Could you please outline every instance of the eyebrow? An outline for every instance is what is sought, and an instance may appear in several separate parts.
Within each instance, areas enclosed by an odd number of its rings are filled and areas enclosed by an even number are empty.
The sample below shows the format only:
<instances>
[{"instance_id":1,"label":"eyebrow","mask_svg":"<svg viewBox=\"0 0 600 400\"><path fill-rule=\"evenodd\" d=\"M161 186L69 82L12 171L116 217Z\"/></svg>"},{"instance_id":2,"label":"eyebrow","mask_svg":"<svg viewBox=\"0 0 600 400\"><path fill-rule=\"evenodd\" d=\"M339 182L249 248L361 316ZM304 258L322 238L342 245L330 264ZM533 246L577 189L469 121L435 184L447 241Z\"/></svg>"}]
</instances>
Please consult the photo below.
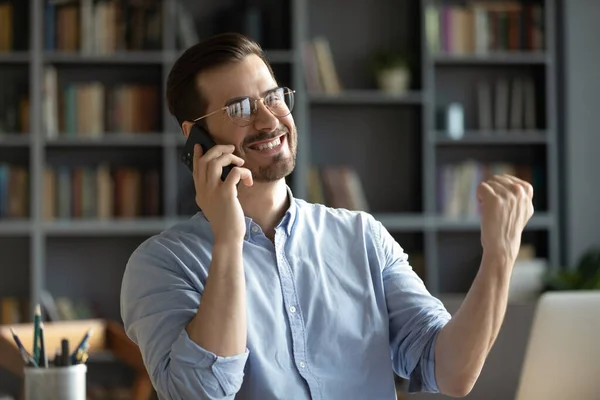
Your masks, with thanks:
<instances>
[{"instance_id":1,"label":"eyebrow","mask_svg":"<svg viewBox=\"0 0 600 400\"><path fill-rule=\"evenodd\" d=\"M250 96L239 96L241 97L236 97L228 100L224 105L224 106L228 106L238 101L252 97ZM272 87L272 88L265 91L261 94L261 97L263 97L267 94L271 92L272 92L280 87L280 86L275 85L277 86Z\"/></svg>"}]
</instances>

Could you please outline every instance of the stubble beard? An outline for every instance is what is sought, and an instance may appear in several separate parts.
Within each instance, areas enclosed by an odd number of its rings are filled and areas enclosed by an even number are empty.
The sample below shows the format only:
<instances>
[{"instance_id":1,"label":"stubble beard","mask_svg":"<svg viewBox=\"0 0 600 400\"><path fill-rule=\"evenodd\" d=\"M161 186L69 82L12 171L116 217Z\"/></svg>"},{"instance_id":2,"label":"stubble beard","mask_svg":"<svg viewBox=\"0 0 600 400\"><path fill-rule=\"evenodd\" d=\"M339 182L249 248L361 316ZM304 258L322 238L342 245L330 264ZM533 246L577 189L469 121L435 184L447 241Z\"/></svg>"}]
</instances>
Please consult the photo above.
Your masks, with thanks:
<instances>
[{"instance_id":1,"label":"stubble beard","mask_svg":"<svg viewBox=\"0 0 600 400\"><path fill-rule=\"evenodd\" d=\"M289 157L283 158L282 154L277 154L272 158L272 162L268 165L255 167L250 168L254 182L259 182L263 183L274 182L286 177L292 173L295 167L297 150L297 132L295 126L292 132L289 133L286 138L286 145L288 146L290 153Z\"/></svg>"}]
</instances>

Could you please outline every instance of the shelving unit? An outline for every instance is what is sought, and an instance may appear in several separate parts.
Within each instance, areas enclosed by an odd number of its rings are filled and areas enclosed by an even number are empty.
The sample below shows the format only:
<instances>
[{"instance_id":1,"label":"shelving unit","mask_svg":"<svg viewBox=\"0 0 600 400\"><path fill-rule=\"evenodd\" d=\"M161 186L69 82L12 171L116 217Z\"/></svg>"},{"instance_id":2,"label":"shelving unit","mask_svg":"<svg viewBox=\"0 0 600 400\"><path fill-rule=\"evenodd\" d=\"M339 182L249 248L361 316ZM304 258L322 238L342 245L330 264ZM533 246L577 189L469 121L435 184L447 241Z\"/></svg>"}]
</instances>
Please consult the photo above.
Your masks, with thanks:
<instances>
[{"instance_id":1,"label":"shelving unit","mask_svg":"<svg viewBox=\"0 0 600 400\"><path fill-rule=\"evenodd\" d=\"M537 257L545 258L550 268L559 267L560 235L558 193L559 189L556 108L555 33L554 0L543 0L535 2L505 4L485 2L496 10L487 16L489 24L497 24L498 29L487 44L493 49L478 49L475 42L472 51L461 52L443 48L443 33L437 43L425 22L423 33L423 73L428 88L426 105L428 122L427 141L425 155L427 213L438 217L436 232L428 233L426 255L429 287L436 293L444 294L467 291L478 268L480 259L479 218L475 215L465 218L449 218L440 213L440 183L439 169L443 164L471 160L484 164L495 163L518 163L538 168L543 177L527 176L534 186L536 212L526 228L522 243L534 245ZM506 79L508 83L504 127L479 128L482 123L481 100L478 96L478 82L487 81L491 87L491 121L496 124L499 88L494 84L500 79ZM523 121L528 116L521 116L520 126L511 126L512 107L518 93L511 84L515 78L531 79L534 87L535 110L533 114L534 126L526 127ZM465 134L457 141L447 135L439 120L440 110L454 102L462 104L464 111ZM432 17L427 13L435 7L462 5L466 2L422 0L423 22ZM439 31L447 30L457 36L447 39L448 43L457 38L456 47L460 47L461 33L442 26ZM480 8L471 10L476 22L479 12L485 13L483 4L478 2ZM536 5L542 10L541 16L536 14ZM455 18L451 10L445 18ZM537 26L541 28L541 35L534 31ZM469 182L472 191L474 182Z\"/></svg>"},{"instance_id":2,"label":"shelving unit","mask_svg":"<svg viewBox=\"0 0 600 400\"><path fill-rule=\"evenodd\" d=\"M326 5L308 0L295 0L277 9L284 14L281 25L289 28L280 48L265 47L280 80L298 91L294 116L300 132L297 169L289 180L297 197L306 198L308 189L305 183L311 165L346 163L356 168L365 187L372 213L394 233L412 233L423 238L423 248L406 250L425 255L427 272L424 278L432 292L439 293L438 273L441 268L438 240L441 234L478 229L478 218L452 219L437 213L438 188L437 168L443 161L455 161L472 156L502 160L504 151L528 162L531 158L543 161L548 191L535 191L544 201L527 228L547 232L550 265L557 265L559 230L556 217L558 207L556 160L555 82L553 39L553 2L544 1L547 51L502 51L479 54L432 53L427 45L425 11L429 1L423 0L370 8L360 0L352 2L352 8L363 11L368 20L380 22L377 33L366 38L350 19L334 27L328 22L340 11L334 2ZM146 81L163 88L172 63L182 50L176 43L175 0L163 1L164 20L161 49L122 51L104 55L48 50L43 42L43 0L32 0L29 4L30 48L0 55L0 68L24 80L30 95L29 134L0 134L1 153L4 159L25 162L30 168L30 217L22 222L4 218L0 223L0 235L17 233L28 238L31 265L20 267L30 269L32 279L6 291L37 303L40 290L45 286L47 243L49 237L82 235L107 236L137 235L140 240L195 212L191 175L177 159L184 140L161 98L162 113L158 131L141 134L118 132L96 137L60 135L48 138L43 127L43 90L45 66L53 65L64 82L97 79L106 82ZM59 221L44 220L43 171L45 164L67 160L73 163L96 162L134 156L136 162L160 168L161 174L161 214L150 218L137 218L108 222L91 219ZM504 73L530 75L536 80L537 90L548 100L540 109L537 129L503 130L478 129L472 109L475 101L466 89L470 78L495 76ZM335 62L344 87L340 94L314 93L306 90L302 49L306 42L319 34L329 38ZM417 61L411 65L411 88L402 95L390 95L377 90L368 66L368 58L373 51L387 46L407 49ZM450 139L436 121L439 106L458 100L465 104L466 133L460 140ZM205 23L233 3L227 2L200 10L191 2L182 2L197 19L199 38L218 32ZM112 318L119 318L118 310L113 310ZM399 15L404 23L396 24ZM356 51L356 42L363 46Z\"/></svg>"},{"instance_id":3,"label":"shelving unit","mask_svg":"<svg viewBox=\"0 0 600 400\"><path fill-rule=\"evenodd\" d=\"M424 262L416 268L433 294L465 293L477 270L480 252L479 217L451 218L438 212L439 185L437 168L447 162L458 162L472 157L479 161L520 161L539 164L546 184L536 190L536 213L527 227L523 242L536 244L539 256L546 258L551 267L559 266L560 252L558 150L554 0L538 0L544 10L544 50L527 51L492 51L485 54L453 54L432 51L428 43L427 6L440 3L433 0L387 1L374 5L366 0L285 0L256 0L265 25L277 33L262 33L262 43L280 82L297 90L294 118L299 132L298 166L288 181L297 197L308 198L311 166L346 164L355 168L362 182L372 214L381 221L416 263ZM26 132L0 133L0 161L26 165L29 172L28 215L24 218L0 218L0 249L3 259L0 298L14 296L29 304L23 319L29 321L33 305L39 302L42 288L57 296L69 296L95 302L105 318L120 320L118 294L121 276L129 254L141 241L196 212L192 177L178 157L185 140L165 104L164 89L168 73L183 47L178 36L177 0L161 0L163 17L160 49L121 51L103 55L47 50L44 32L45 0L27 0L27 22L18 29L28 32L27 46L0 55L0 95L8 82L16 82L28 92L28 126ZM160 214L153 216L100 221L93 218L45 219L44 171L46 164L84 165L110 161L115 163L124 156L128 164L158 168L160 177ZM44 127L44 82L46 66L55 66L61 83L97 80L106 83L147 82L161 89L157 128L143 134L120 131L97 137L60 135L49 138ZM493 130L478 126L473 89L475 78L492 78L504 75L533 77L538 104L535 128ZM378 90L369 66L371 54L381 48L405 50L412 55L410 89L402 95L390 95ZM328 95L307 90L304 45L316 36L327 37L344 91ZM219 24L217 16L228 10L240 11L233 0L183 1L188 15L193 15L198 39L231 28ZM465 111L465 135L459 140L449 138L438 122L438 110L452 102L462 103ZM450 0L446 4L464 4Z\"/></svg>"},{"instance_id":4,"label":"shelving unit","mask_svg":"<svg viewBox=\"0 0 600 400\"><path fill-rule=\"evenodd\" d=\"M0 284L0 298L16 297L30 309L39 302L41 289L47 289L55 296L71 296L76 292L86 300L96 302L105 313L99 317L120 320L118 299L102 293L108 288L84 287L74 290L68 276L83 277L87 272L101 270L113 277L106 284L113 288L120 287L120 278L129 254L142 241L195 212L192 180L188 170L180 163L178 154L184 142L181 132L168 112L165 98L160 99L160 116L156 131L134 133L120 130L97 136L85 135L76 130L71 134L49 135L46 128L44 93L47 66L54 67L58 78L58 96L63 96L65 87L70 83L85 83L98 80L108 87L112 84L142 82L154 85L162 95L171 66L183 49L177 38L176 0L159 1L163 17L160 48L130 50L120 49L103 55L71 49L67 51L49 47L45 35L47 17L46 0L30 0L27 4L27 31L30 35L27 47L0 53L0 69L7 81L19 78L27 88L29 107L28 116L29 126L26 132L0 132L0 161L20 163L28 167L28 211L25 218L17 219L8 217L0 219L0 246L7 242L8 260L14 266L2 273L8 274L7 285ZM152 216L136 215L127 218L97 219L92 216L84 217L65 216L46 219L44 206L48 200L45 192L44 171L47 165L67 165L72 167L98 164L106 161L115 166L122 164L151 167L160 169L160 214ZM288 40L285 47L266 49L269 58L286 84L292 87L300 87L301 73L294 68L299 59L292 42ZM289 181L296 193L302 194L301 176L304 170L302 162ZM106 246L108 253L120 254L120 258L108 262L107 255L98 251L98 246ZM202 16L194 2L181 2L202 21ZM76 257L65 250L69 245L78 246L71 251L94 256L88 259ZM304 96L299 92L296 111L301 114ZM20 311L19 315L25 323L30 320L29 312ZM57 285L57 279L68 281L71 285ZM219 4L222 8L233 6L231 2ZM96 285L97 281L84 280L87 285ZM200 38L213 32L199 31ZM288 23L287 37L291 38L291 27Z\"/></svg>"},{"instance_id":5,"label":"shelving unit","mask_svg":"<svg viewBox=\"0 0 600 400\"><path fill-rule=\"evenodd\" d=\"M3 97L10 85L17 82L28 100L26 115L28 126L20 131L20 120L8 129L0 124L0 161L25 166L28 173L26 214L21 219L0 214L0 252L3 256L0 285L1 310L12 309L11 315L1 315L0 323L30 322L34 305L40 302L42 290L47 290L57 299L64 296L76 302L83 301L93 306L97 317L120 322L119 297L122 274L130 254L145 239L184 219L196 211L191 175L178 159L184 140L180 130L168 111L164 94L168 74L177 57L184 49L177 38L180 19L176 12L177 0L156 0L162 13L159 46L132 50L120 49L106 54L86 53L77 46L68 50L59 50L59 40L48 47L48 31L49 16L46 0L11 0L11 4L26 8L24 12L26 22L12 29L22 40L6 52L0 51L0 123L4 123L7 105ZM128 217L100 219L91 214L84 217L75 217L57 212L54 219L45 218L49 197L45 184L46 166L96 166L108 161L111 167L126 166L158 169L160 178L158 194L161 210L155 215L133 214ZM105 134L95 137L83 135L79 120L69 134L65 134L66 122L58 121L58 134L48 134L45 103L47 67L55 67L58 85L57 96L63 100L66 85L97 81L104 84L106 105L104 118ZM138 115L138 120L158 115L156 127L142 132L108 128L109 112L109 88L116 84L145 83L156 88L160 98L158 111ZM301 74L294 68L299 58L290 39L279 47L267 48L268 56L282 80L290 87L299 87ZM107 384L115 381L108 378L128 372L112 358L89 359L90 372ZM289 181L297 193L302 194L303 167L301 164ZM184 5L201 21L204 2L184 1ZM0 391L17 386L0 370ZM76 6L92 3L85 0L80 0L55 6ZM66 25L80 22L79 16L74 20L65 19L59 24L64 30ZM303 96L300 92L295 112L302 114ZM76 105L91 104L93 98L76 98ZM208 33L201 30L206 26L199 24L198 34L201 39ZM64 37L75 37L83 31L72 31ZM233 2L219 2L219 7L234 6ZM289 31L284 37L291 37L291 24L284 26ZM17 306L11 307L11 299L17 300ZM287 11L275 5L274 10ZM59 108L58 117L65 111ZM131 99L122 104L131 104Z\"/></svg>"}]
</instances>

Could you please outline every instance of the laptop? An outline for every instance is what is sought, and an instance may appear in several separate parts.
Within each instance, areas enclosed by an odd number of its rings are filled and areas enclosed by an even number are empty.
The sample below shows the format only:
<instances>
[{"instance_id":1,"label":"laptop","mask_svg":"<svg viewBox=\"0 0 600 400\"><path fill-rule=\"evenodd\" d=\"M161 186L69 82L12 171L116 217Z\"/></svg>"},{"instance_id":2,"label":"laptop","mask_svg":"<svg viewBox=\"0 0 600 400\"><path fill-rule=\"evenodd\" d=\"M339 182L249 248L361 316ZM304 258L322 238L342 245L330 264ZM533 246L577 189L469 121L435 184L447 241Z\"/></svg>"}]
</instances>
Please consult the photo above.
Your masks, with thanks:
<instances>
[{"instance_id":1,"label":"laptop","mask_svg":"<svg viewBox=\"0 0 600 400\"><path fill-rule=\"evenodd\" d=\"M546 292L541 295L536 309L523 364L515 400L600 400L600 290L594 291L566 291Z\"/></svg>"}]
</instances>

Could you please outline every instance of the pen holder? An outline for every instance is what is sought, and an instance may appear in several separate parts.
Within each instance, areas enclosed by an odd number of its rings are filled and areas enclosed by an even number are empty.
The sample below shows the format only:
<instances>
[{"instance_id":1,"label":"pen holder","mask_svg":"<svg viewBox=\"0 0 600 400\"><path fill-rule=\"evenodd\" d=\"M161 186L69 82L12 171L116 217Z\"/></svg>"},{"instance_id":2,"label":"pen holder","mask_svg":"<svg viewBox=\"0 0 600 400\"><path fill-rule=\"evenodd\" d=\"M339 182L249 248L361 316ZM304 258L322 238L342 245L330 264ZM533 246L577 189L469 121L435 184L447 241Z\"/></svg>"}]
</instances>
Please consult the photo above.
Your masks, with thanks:
<instances>
[{"instance_id":1,"label":"pen holder","mask_svg":"<svg viewBox=\"0 0 600 400\"><path fill-rule=\"evenodd\" d=\"M86 400L86 379L87 367L84 363L65 367L38 368L30 367L25 367L25 400Z\"/></svg>"}]
</instances>

